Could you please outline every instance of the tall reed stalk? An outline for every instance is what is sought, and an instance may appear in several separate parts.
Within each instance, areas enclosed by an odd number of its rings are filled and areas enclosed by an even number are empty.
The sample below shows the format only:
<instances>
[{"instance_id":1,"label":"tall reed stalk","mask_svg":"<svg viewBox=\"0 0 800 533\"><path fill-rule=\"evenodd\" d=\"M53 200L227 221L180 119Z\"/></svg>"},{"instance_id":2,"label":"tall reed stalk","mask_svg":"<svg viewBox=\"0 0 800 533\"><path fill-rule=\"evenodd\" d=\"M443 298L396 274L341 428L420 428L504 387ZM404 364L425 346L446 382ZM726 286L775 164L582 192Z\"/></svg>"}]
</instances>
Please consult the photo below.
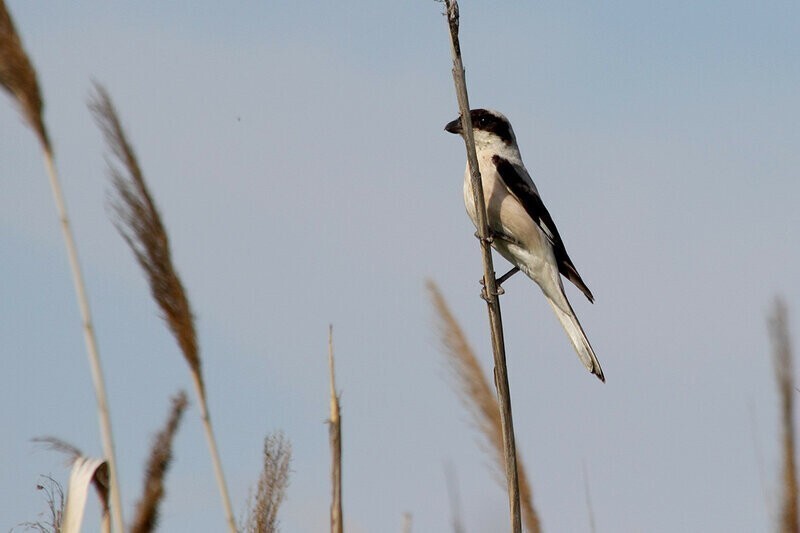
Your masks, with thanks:
<instances>
[{"instance_id":1,"label":"tall reed stalk","mask_svg":"<svg viewBox=\"0 0 800 533\"><path fill-rule=\"evenodd\" d=\"M115 109L108 94L102 86L95 84L96 94L89 105L117 164L109 161L109 171L117 196L116 202L112 204L117 216L115 223L118 230L129 246L144 272L149 283L152 295L161 309L163 317L177 342L189 368L200 410L200 414L229 530L233 533L237 530L231 503L210 417L193 315L190 304L181 280L172 262L168 236L145 180L134 151L127 139Z\"/></svg>"},{"instance_id":2,"label":"tall reed stalk","mask_svg":"<svg viewBox=\"0 0 800 533\"><path fill-rule=\"evenodd\" d=\"M122 508L112 430L104 379L86 290L77 250L55 163L53 150L43 117L43 102L35 71L25 51L4 1L0 0L0 84L17 102L23 116L39 139L43 152L44 160L64 240L82 322L83 335L87 350L97 405L103 452L108 465L110 481L110 510L114 530L123 533Z\"/></svg>"},{"instance_id":3,"label":"tall reed stalk","mask_svg":"<svg viewBox=\"0 0 800 533\"><path fill-rule=\"evenodd\" d=\"M329 437L332 456L331 476L332 486L332 500L330 512L330 519L331 533L343 533L342 486L342 458L341 425L339 398L336 392L333 344L333 327L329 325L329 362L330 384L330 404Z\"/></svg>"},{"instance_id":4,"label":"tall reed stalk","mask_svg":"<svg viewBox=\"0 0 800 533\"><path fill-rule=\"evenodd\" d=\"M456 91L467 153L477 218L478 236L481 249L483 265L483 296L486 301L488 310L494 360L494 379L499 404L503 438L503 448L512 533L521 533L520 499L511 401L506 362L501 312L491 250L491 241L487 222L483 192L473 133L468 96L458 34L459 26L459 8L456 0L444 0L450 36L451 53L453 60L452 72Z\"/></svg>"}]
</instances>

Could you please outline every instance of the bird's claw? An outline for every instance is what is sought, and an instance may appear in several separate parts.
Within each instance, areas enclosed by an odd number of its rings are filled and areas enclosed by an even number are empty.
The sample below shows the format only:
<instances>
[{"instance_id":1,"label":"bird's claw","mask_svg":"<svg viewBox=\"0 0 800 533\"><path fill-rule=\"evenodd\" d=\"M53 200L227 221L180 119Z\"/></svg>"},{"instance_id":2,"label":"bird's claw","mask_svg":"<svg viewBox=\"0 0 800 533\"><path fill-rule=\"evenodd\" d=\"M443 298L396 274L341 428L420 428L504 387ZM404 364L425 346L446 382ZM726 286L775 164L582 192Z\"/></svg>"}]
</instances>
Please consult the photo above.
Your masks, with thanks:
<instances>
[{"instance_id":1,"label":"bird's claw","mask_svg":"<svg viewBox=\"0 0 800 533\"><path fill-rule=\"evenodd\" d=\"M481 298L489 302L485 281L482 277L479 281L479 283L482 287L480 295ZM496 285L495 291L492 293L496 296L499 296L505 294L505 291L502 286Z\"/></svg>"},{"instance_id":2,"label":"bird's claw","mask_svg":"<svg viewBox=\"0 0 800 533\"><path fill-rule=\"evenodd\" d=\"M481 237L478 231L476 231L474 235L478 239L491 245L494 241L494 235L490 230L488 233L486 237L484 238Z\"/></svg>"}]
</instances>

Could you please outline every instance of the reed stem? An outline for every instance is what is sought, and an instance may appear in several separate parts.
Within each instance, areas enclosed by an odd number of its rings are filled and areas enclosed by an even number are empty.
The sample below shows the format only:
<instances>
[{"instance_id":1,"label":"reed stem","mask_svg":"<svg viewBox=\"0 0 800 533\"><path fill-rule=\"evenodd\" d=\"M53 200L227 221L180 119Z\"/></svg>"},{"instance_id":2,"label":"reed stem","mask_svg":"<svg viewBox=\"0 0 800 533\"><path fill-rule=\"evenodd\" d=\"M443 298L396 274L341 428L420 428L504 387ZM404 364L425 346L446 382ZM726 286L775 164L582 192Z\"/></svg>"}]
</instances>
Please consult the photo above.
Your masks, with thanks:
<instances>
[{"instance_id":1,"label":"reed stem","mask_svg":"<svg viewBox=\"0 0 800 533\"><path fill-rule=\"evenodd\" d=\"M112 431L105 386L88 300L75 242L67 213L66 206L54 162L52 151L45 147L44 152L45 165L53 194L64 239L82 321L82 328L87 349L97 405L103 451L109 470L110 511L114 530L120 533L124 532L121 500Z\"/></svg>"},{"instance_id":2,"label":"reed stem","mask_svg":"<svg viewBox=\"0 0 800 533\"><path fill-rule=\"evenodd\" d=\"M452 72L458 101L471 176L471 183L476 208L478 233L482 254L483 270L483 297L487 302L494 359L494 378L500 409L503 438L505 466L512 533L521 533L521 521L519 487L511 402L506 362L501 312L492 257L482 184L474 140L467 90L458 34L459 22L459 13L457 0L445 0L453 66Z\"/></svg>"}]
</instances>

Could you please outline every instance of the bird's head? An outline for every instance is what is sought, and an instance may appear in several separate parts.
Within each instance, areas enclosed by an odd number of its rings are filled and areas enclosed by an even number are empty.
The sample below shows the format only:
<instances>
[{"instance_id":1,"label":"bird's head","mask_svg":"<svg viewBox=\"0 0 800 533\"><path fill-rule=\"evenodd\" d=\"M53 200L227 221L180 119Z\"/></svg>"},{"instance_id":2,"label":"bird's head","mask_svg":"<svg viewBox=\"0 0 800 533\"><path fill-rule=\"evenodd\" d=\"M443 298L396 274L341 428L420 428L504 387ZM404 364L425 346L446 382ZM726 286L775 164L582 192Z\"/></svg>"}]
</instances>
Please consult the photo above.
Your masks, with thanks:
<instances>
[{"instance_id":1,"label":"bird's head","mask_svg":"<svg viewBox=\"0 0 800 533\"><path fill-rule=\"evenodd\" d=\"M496 111L483 109L472 109L470 113L475 141L478 148L482 148L492 146L516 146L516 139L511 124L503 114ZM455 134L463 135L461 120L460 116L445 126L445 131Z\"/></svg>"}]
</instances>

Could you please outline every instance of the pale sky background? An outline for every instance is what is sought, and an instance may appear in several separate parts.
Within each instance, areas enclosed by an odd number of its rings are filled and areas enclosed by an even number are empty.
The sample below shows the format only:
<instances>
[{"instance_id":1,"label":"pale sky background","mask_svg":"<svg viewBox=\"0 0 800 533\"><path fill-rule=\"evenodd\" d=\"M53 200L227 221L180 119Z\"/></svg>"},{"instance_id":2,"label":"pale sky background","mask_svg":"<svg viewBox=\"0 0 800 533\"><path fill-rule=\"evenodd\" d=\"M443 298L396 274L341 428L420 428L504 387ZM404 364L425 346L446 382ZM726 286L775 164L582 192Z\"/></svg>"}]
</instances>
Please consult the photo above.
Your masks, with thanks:
<instances>
[{"instance_id":1,"label":"pale sky background","mask_svg":"<svg viewBox=\"0 0 800 533\"><path fill-rule=\"evenodd\" d=\"M442 129L457 113L442 6L428 0L395 2L36 2L12 0L8 3L43 86L45 110L86 276L109 394L127 520L141 491L142 471L152 436L166 417L169 396L191 384L185 364L160 318L137 266L107 217L104 146L85 104L94 78L106 85L119 109L171 235L175 260L196 312L211 410L235 508L240 514L259 473L263 436L281 428L294 444L291 483L281 517L285 533L325 531L329 504L327 325L333 322L344 420L344 505L348 532L400 531L403 512L413 513L414 532L443 532L451 527L444 466L457 472L464 523L470 533L505 531L507 501L454 390L438 343L423 280L437 280L474 345L490 369L486 310L479 293L480 253L462 203L463 142ZM582 470L586 466L598 532L743 532L772 530L777 495L778 429L766 317L776 294L784 294L792 312L790 326L800 340L800 209L800 4L794 1L546 2L461 2L463 49L472 106L498 108L512 119L524 158L576 264L597 298L593 306L571 288L567 290L609 378L604 386L584 371L538 288L520 275L509 281L502 299L518 443L546 532L589 531ZM67 481L62 457L29 442L34 436L55 435L96 456L101 453L95 403L69 270L37 142L5 95L0 100L0 332L3 354L0 393L0 531L34 518L46 505L35 487L41 473ZM160 531L223 531L224 519L195 405L191 405L176 440Z\"/></svg>"}]
</instances>

